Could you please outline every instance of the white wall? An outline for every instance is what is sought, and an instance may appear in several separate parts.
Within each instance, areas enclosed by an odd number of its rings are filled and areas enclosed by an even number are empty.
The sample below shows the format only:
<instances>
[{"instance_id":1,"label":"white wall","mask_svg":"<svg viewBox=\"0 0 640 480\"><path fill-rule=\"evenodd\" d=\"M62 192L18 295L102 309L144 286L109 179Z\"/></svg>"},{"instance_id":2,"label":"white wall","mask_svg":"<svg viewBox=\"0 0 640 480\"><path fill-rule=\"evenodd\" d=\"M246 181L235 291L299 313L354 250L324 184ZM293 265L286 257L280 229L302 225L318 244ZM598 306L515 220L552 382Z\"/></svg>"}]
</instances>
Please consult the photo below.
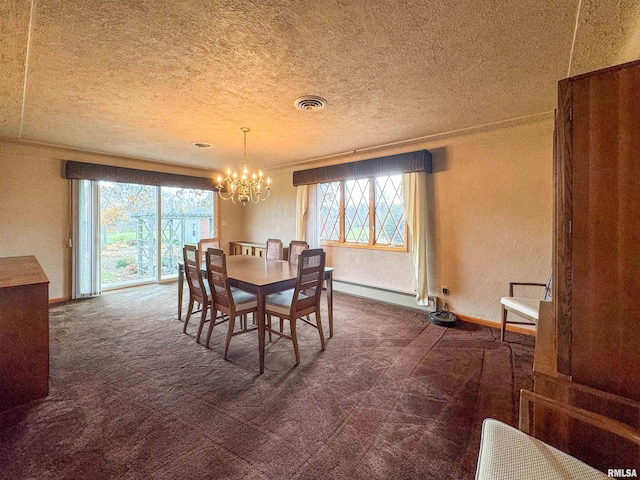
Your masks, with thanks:
<instances>
[{"instance_id":1,"label":"white wall","mask_svg":"<svg viewBox=\"0 0 640 480\"><path fill-rule=\"evenodd\" d=\"M346 157L339 161L349 161L426 148L434 153L434 172L430 177L431 190L432 238L429 271L430 293L440 295L440 286L447 285L451 291L448 301L451 309L461 314L495 321L499 321L499 298L507 293L508 281L546 281L551 269L553 186L552 160L553 122L549 120L535 123L448 137L400 148L379 150L371 154ZM36 255L51 281L50 298L69 297L71 284L70 251L67 245L69 225L69 182L62 177L62 164L65 159L151 169L173 173L200 175L213 173L163 164L34 145L0 142L0 256ZM292 170L328 164L328 162L279 169L271 172L274 186L271 196L265 203L244 206L221 202L221 239L226 250L229 241L240 240L263 242L270 237L280 238L286 243L295 237L295 189L292 185ZM410 254L335 247L327 248L329 264L335 267L337 279L408 292L413 289Z\"/></svg>"},{"instance_id":2,"label":"white wall","mask_svg":"<svg viewBox=\"0 0 640 480\"><path fill-rule=\"evenodd\" d=\"M72 160L153 170L179 174L213 177L213 172L133 159L80 152L65 149L8 142L0 142L0 257L28 255L35 255L42 266L50 281L50 298L69 298L71 289L71 261L68 243L70 224L70 182L63 177L63 160ZM243 207L224 202L221 206L221 234L223 245L241 235L244 212Z\"/></svg>"},{"instance_id":3,"label":"white wall","mask_svg":"<svg viewBox=\"0 0 640 480\"><path fill-rule=\"evenodd\" d=\"M553 121L545 121L458 135L414 144L409 147L382 149L373 154L342 157L341 162L424 149L434 153L434 173L429 177L430 195L431 237L429 274L430 294L437 295L442 299L441 286L448 286L452 294L446 299L450 309L460 314L497 322L500 318L500 297L507 294L509 281L546 281L551 270L552 242L553 176L552 167ZM336 279L407 292L413 292L411 254L339 247L327 247L327 263L334 267ZM292 171L328 164L332 162L320 162L279 170L274 173L274 190L270 199L258 206L246 206L243 240L261 242L269 237L282 238L285 243L295 236L295 189L292 185Z\"/></svg>"},{"instance_id":4,"label":"white wall","mask_svg":"<svg viewBox=\"0 0 640 480\"><path fill-rule=\"evenodd\" d=\"M291 240L295 240L296 228L296 189L292 184L292 169L285 169L271 170L266 173L271 177L273 188L268 199L258 204L249 203L244 208L244 218L243 227L240 240L265 243L268 238L280 238L286 247Z\"/></svg>"}]
</instances>

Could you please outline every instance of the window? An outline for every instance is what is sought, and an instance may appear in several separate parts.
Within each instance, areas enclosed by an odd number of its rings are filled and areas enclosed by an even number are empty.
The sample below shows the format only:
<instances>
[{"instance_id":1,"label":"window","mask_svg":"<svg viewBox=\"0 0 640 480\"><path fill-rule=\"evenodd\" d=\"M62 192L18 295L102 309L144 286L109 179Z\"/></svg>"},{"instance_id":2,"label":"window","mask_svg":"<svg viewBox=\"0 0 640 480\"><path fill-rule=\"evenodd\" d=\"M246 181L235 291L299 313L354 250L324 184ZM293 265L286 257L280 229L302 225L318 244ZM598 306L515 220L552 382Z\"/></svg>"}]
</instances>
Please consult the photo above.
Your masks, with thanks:
<instances>
[{"instance_id":1,"label":"window","mask_svg":"<svg viewBox=\"0 0 640 480\"><path fill-rule=\"evenodd\" d=\"M340 181L320 184L318 190L320 210L320 238L322 243L338 245L399 250L406 251L405 224L402 200L402 175L393 175Z\"/></svg>"},{"instance_id":2,"label":"window","mask_svg":"<svg viewBox=\"0 0 640 480\"><path fill-rule=\"evenodd\" d=\"M185 188L163 187L104 181L78 180L77 259L75 297L90 296L105 290L136 284L160 281L177 277L178 262L182 260L182 246L187 243L196 244L201 237L208 238L215 236L215 199L213 191Z\"/></svg>"}]
</instances>

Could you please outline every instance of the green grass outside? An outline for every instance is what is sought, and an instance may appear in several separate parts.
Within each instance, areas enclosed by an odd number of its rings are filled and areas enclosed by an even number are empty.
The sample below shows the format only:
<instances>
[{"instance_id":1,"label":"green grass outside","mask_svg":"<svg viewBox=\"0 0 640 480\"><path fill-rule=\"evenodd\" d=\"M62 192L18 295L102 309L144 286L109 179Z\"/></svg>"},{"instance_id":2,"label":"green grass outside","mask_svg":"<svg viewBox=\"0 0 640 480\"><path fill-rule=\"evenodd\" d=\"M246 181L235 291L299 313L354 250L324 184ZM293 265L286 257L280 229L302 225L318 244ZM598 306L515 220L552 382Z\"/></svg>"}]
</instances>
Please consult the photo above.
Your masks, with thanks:
<instances>
[{"instance_id":1,"label":"green grass outside","mask_svg":"<svg viewBox=\"0 0 640 480\"><path fill-rule=\"evenodd\" d=\"M131 231L129 232L121 232L109 234L106 235L106 244L117 243L124 243L130 241L136 241L136 231Z\"/></svg>"}]
</instances>

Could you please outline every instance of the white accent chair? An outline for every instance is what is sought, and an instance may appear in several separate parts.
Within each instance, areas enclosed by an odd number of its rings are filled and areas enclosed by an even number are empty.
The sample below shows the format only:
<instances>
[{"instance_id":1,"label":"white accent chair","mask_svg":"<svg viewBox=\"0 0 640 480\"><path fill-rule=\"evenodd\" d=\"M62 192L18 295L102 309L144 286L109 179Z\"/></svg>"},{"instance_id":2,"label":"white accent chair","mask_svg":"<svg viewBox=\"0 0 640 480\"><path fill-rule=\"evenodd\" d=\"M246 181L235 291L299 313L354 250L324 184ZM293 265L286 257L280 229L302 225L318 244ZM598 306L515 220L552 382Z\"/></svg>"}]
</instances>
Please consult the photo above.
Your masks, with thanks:
<instances>
[{"instance_id":1,"label":"white accent chair","mask_svg":"<svg viewBox=\"0 0 640 480\"><path fill-rule=\"evenodd\" d=\"M494 419L486 418L483 423L481 443L475 480L514 480L518 479L537 480L604 480L610 477L575 458L515 428Z\"/></svg>"},{"instance_id":2,"label":"white accent chair","mask_svg":"<svg viewBox=\"0 0 640 480\"><path fill-rule=\"evenodd\" d=\"M531 419L534 404L538 404L551 411L563 414L584 424L590 425L603 431L610 432L627 441L640 446L640 432L628 425L603 415L526 390L520 390L519 430L494 419L485 419L483 423L480 449L475 480L513 480L517 479L538 480L603 480L611 477L568 454L546 443L531 436L533 423ZM604 398L614 396L575 384L575 388L581 391L597 392Z\"/></svg>"},{"instance_id":3,"label":"white accent chair","mask_svg":"<svg viewBox=\"0 0 640 480\"><path fill-rule=\"evenodd\" d=\"M536 326L539 318L540 303L541 299L514 296L514 286L529 286L546 287L542 301L551 301L551 290L552 278L550 277L548 283L512 282L509 283L509 296L501 297L502 312L501 335L501 341L504 341L507 324L511 324ZM524 321L508 321L507 315L510 312L521 317Z\"/></svg>"}]
</instances>

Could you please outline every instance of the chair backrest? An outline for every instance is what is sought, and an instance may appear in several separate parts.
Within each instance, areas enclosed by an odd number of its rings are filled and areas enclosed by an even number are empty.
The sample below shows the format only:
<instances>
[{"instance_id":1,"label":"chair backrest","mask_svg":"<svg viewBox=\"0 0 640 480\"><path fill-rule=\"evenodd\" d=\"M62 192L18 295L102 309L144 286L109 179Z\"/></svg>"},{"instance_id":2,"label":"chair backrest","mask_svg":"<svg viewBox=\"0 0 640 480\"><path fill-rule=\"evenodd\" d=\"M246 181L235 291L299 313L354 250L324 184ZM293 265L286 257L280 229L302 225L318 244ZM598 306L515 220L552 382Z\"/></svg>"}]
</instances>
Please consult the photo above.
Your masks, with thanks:
<instances>
[{"instance_id":1,"label":"chair backrest","mask_svg":"<svg viewBox=\"0 0 640 480\"><path fill-rule=\"evenodd\" d=\"M221 247L219 238L203 238L198 241L198 250L202 264L203 266L205 263L205 256L208 248L213 248L220 249Z\"/></svg>"},{"instance_id":2,"label":"chair backrest","mask_svg":"<svg viewBox=\"0 0 640 480\"><path fill-rule=\"evenodd\" d=\"M207 278L212 296L212 300L214 304L229 309L234 305L230 287L227 276L226 257L222 249L209 248L206 252L206 264Z\"/></svg>"},{"instance_id":3,"label":"chair backrest","mask_svg":"<svg viewBox=\"0 0 640 480\"><path fill-rule=\"evenodd\" d=\"M301 252L298 258L298 270L297 279L292 304L292 313L304 310L312 306L319 304L324 277L325 261L325 253L323 249L308 249Z\"/></svg>"},{"instance_id":4,"label":"chair backrest","mask_svg":"<svg viewBox=\"0 0 640 480\"><path fill-rule=\"evenodd\" d=\"M289 263L292 264L297 265L299 255L305 250L309 249L309 245L306 241L302 241L292 240L289 245Z\"/></svg>"},{"instance_id":5,"label":"chair backrest","mask_svg":"<svg viewBox=\"0 0 640 480\"><path fill-rule=\"evenodd\" d=\"M281 240L277 239L268 239L266 243L266 260L283 260L283 244Z\"/></svg>"},{"instance_id":6,"label":"chair backrest","mask_svg":"<svg viewBox=\"0 0 640 480\"><path fill-rule=\"evenodd\" d=\"M207 296L206 290L201 272L200 264L200 258L197 249L194 245L185 245L183 249L183 255L185 271L186 276L191 295L204 300Z\"/></svg>"}]
</instances>

